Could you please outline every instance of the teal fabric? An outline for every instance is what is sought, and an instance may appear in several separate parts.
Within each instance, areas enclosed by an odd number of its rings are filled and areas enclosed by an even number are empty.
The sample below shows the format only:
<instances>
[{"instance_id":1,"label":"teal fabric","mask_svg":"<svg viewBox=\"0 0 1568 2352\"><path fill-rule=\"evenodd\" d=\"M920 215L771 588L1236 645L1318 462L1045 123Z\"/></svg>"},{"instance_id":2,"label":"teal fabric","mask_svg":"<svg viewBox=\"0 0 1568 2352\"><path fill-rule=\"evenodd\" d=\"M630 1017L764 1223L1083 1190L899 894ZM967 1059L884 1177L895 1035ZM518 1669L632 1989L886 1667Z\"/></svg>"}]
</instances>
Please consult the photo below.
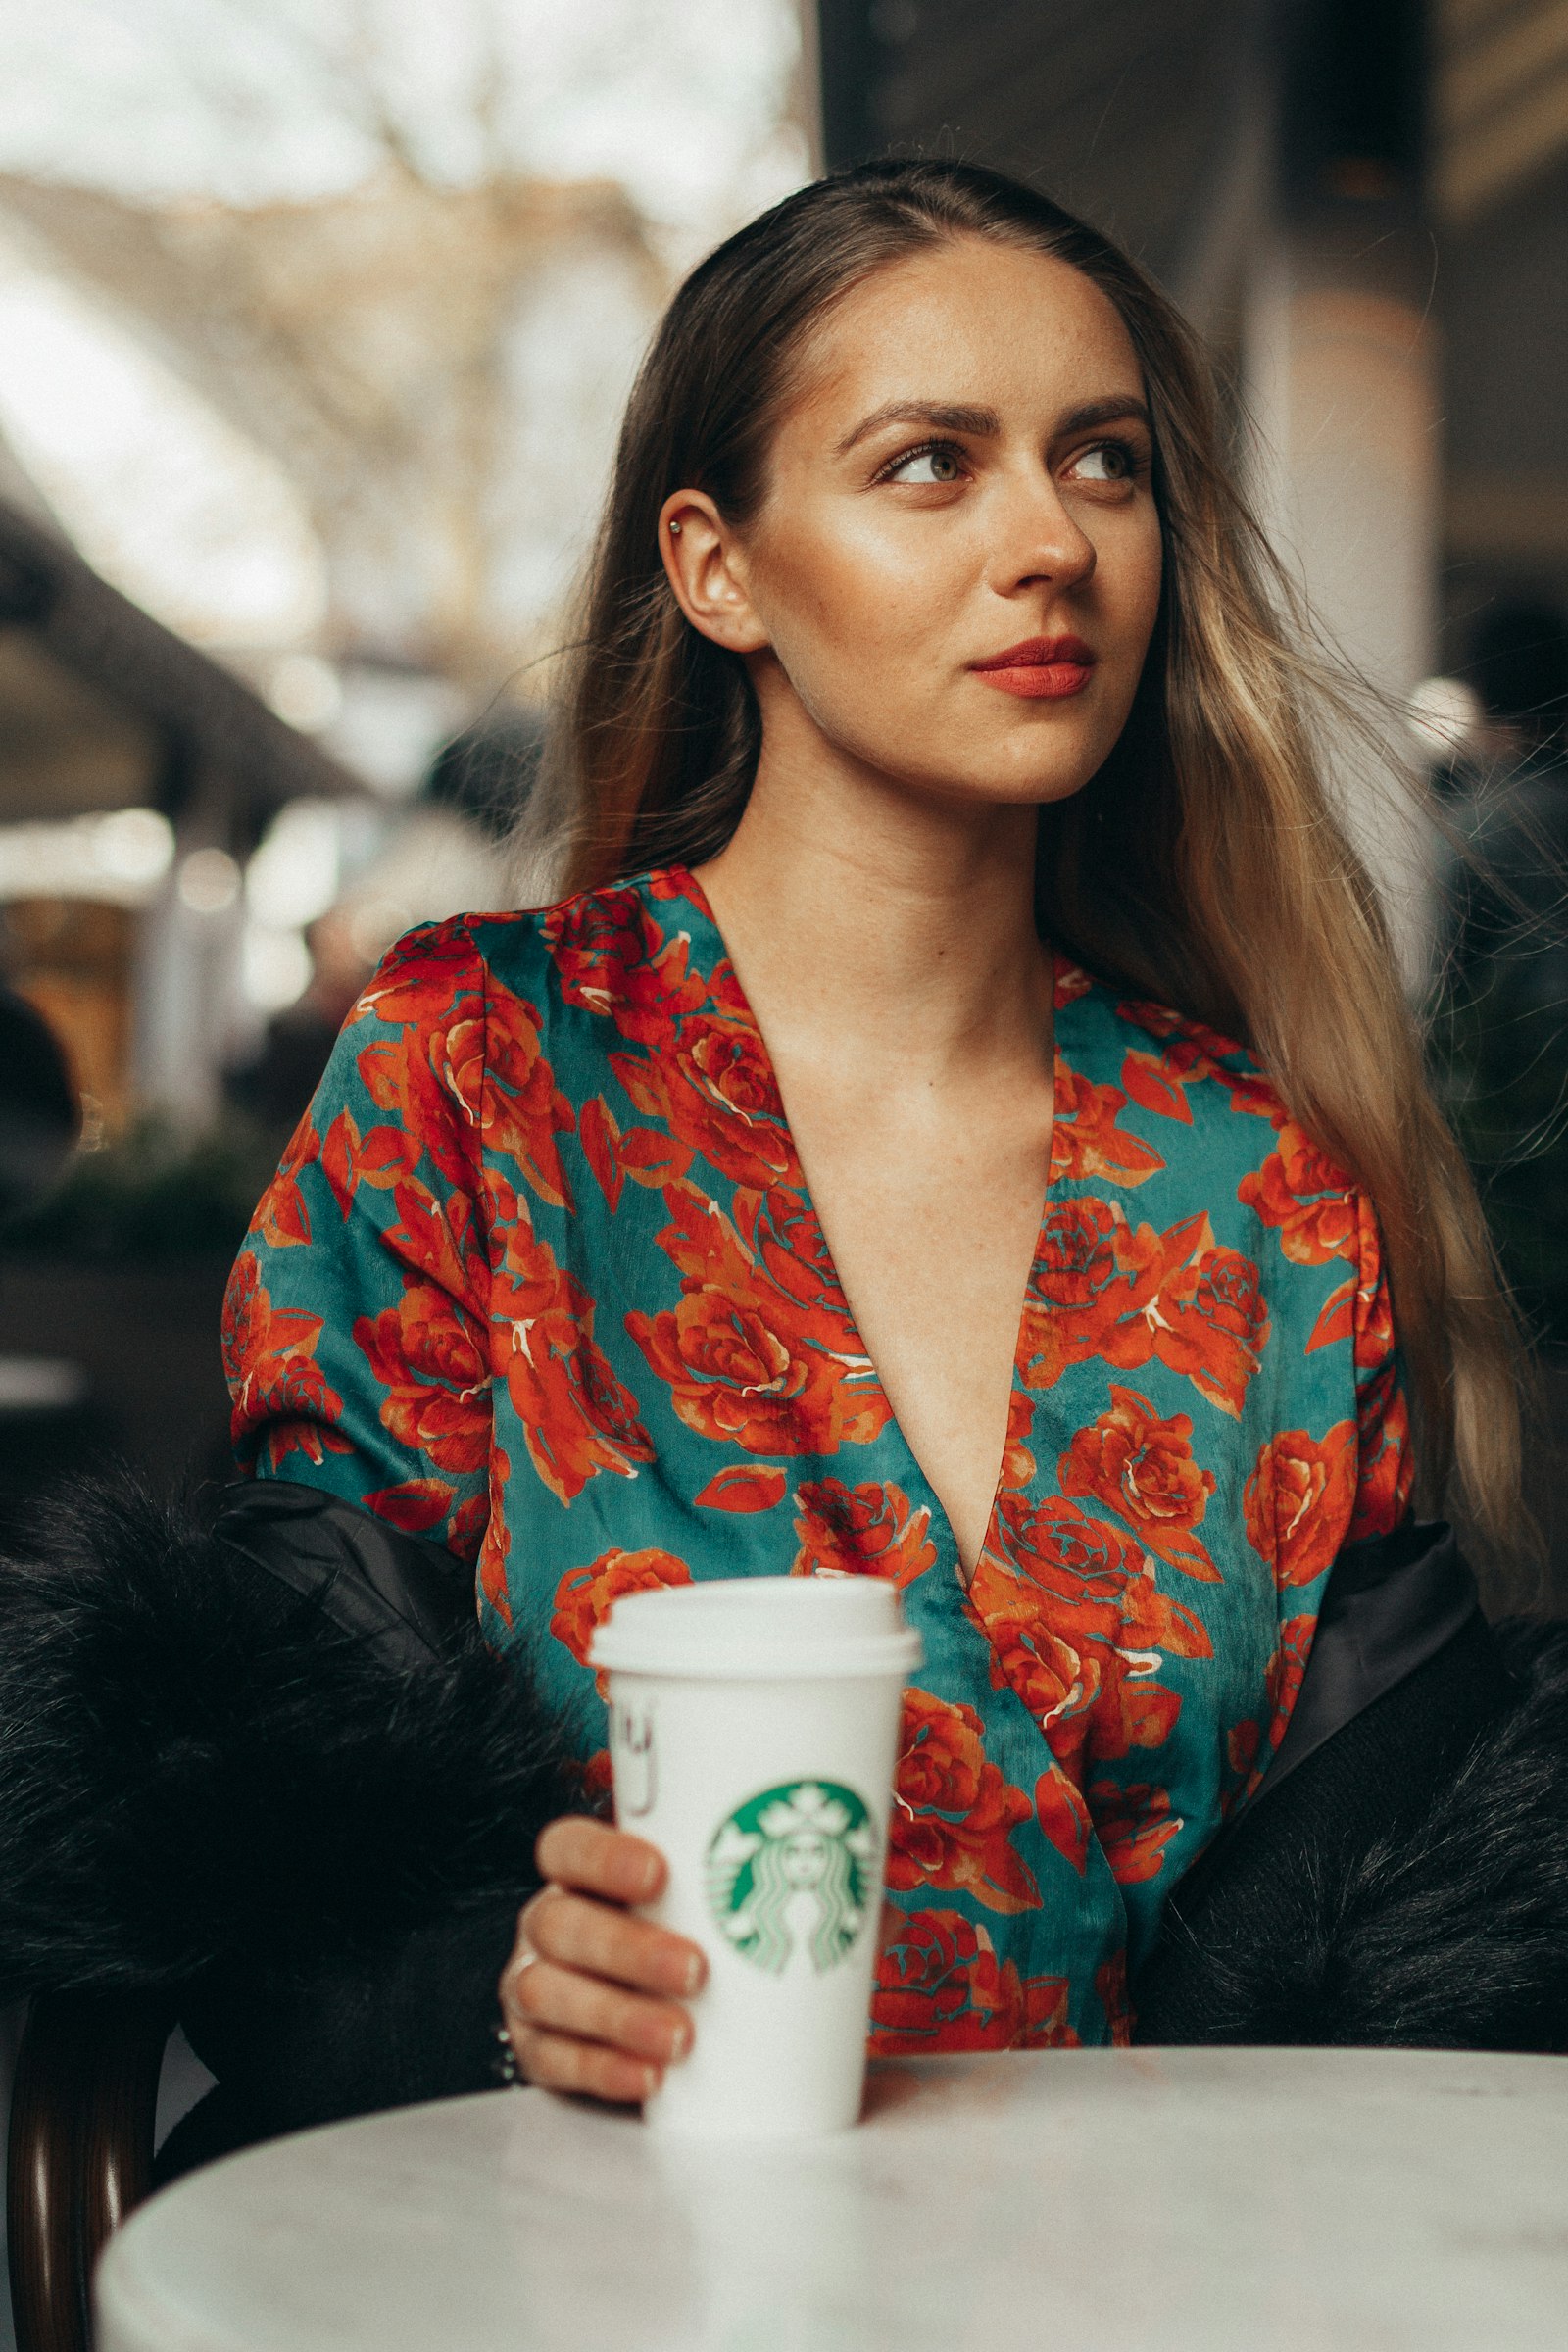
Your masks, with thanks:
<instances>
[{"instance_id":1,"label":"teal fabric","mask_svg":"<svg viewBox=\"0 0 1568 2352\"><path fill-rule=\"evenodd\" d=\"M1056 959L1056 1130L1039 1246L1021 1312L1009 1433L986 1547L966 1588L951 1529L880 1389L816 1223L766 1052L698 882L675 868L536 912L462 918L409 934L360 1002L236 1264L224 1318L237 1447L256 1473L318 1484L473 1560L483 1632L501 1654L525 1649L546 1692L575 1722L588 1785L604 1783L605 1709L584 1654L593 1628L622 1592L704 1577L830 1572L895 1577L926 1660L906 1698L888 1878L905 1923L882 1956L872 2034L883 2049L953 2049L1125 2038L1127 1968L1149 1948L1168 1889L1265 1768L1290 1717L1329 1566L1343 1543L1390 1531L1404 1513L1410 1470L1405 1406L1370 1203L1298 1129L1245 1053L1160 1007L1135 1004Z\"/></svg>"}]
</instances>

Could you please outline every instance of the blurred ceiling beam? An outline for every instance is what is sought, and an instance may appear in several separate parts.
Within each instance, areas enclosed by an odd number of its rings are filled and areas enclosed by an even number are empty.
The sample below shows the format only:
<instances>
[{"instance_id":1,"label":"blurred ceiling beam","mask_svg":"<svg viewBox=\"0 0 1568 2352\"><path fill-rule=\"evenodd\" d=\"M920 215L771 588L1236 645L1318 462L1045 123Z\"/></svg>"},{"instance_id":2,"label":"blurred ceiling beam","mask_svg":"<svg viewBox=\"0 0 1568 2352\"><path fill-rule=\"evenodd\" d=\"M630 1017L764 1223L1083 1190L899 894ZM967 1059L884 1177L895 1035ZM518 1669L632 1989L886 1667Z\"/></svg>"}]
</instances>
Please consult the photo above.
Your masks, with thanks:
<instances>
[{"instance_id":1,"label":"blurred ceiling beam","mask_svg":"<svg viewBox=\"0 0 1568 2352\"><path fill-rule=\"evenodd\" d=\"M1564 548L1568 546L1568 471L1547 480L1533 472L1528 477L1477 469L1454 473L1446 482L1445 496L1445 538L1450 557L1534 571L1545 566L1560 569Z\"/></svg>"},{"instance_id":2,"label":"blurred ceiling beam","mask_svg":"<svg viewBox=\"0 0 1568 2352\"><path fill-rule=\"evenodd\" d=\"M1433 190L1438 213L1453 225L1464 225L1508 198L1521 184L1568 150L1568 0L1442 0L1435 17Z\"/></svg>"},{"instance_id":3,"label":"blurred ceiling beam","mask_svg":"<svg viewBox=\"0 0 1568 2352\"><path fill-rule=\"evenodd\" d=\"M45 651L29 628L0 625L0 824L62 818L152 803L158 794L164 760L164 738L157 728L90 681L66 669Z\"/></svg>"},{"instance_id":4,"label":"blurred ceiling beam","mask_svg":"<svg viewBox=\"0 0 1568 2352\"><path fill-rule=\"evenodd\" d=\"M6 818L70 816L91 807L125 806L116 795L133 782L152 745L157 747L156 796L175 819L197 802L252 834L284 802L303 793L342 797L363 787L317 744L287 725L241 680L171 632L102 579L63 538L17 509L0 501L0 769L7 775L2 807ZM94 759L102 762L96 787L85 772ZM148 798L146 788L125 794L131 801ZM53 754L45 747L51 728L57 729Z\"/></svg>"}]
</instances>

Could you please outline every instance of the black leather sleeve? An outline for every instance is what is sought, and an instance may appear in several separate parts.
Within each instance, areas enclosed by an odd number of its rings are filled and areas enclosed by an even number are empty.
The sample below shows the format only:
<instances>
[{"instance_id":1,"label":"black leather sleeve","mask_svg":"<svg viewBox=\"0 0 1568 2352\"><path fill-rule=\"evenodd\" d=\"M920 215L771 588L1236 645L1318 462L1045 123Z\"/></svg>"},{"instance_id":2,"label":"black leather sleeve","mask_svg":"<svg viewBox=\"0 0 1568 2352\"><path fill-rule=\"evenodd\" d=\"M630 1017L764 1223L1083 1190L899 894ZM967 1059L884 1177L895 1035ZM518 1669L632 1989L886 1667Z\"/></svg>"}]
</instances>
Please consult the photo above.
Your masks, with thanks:
<instances>
[{"instance_id":1,"label":"black leather sleeve","mask_svg":"<svg viewBox=\"0 0 1568 2352\"><path fill-rule=\"evenodd\" d=\"M513 1944L518 1904L532 1889L522 1884L511 1895L463 1909L454 1916L356 1952L267 1969L236 1960L215 1967L187 1990L180 2006L180 2022L193 2050L218 2078L218 2088L172 2132L157 2157L160 2184L204 2162L261 2139L396 2106L497 2087L498 1980Z\"/></svg>"}]
</instances>

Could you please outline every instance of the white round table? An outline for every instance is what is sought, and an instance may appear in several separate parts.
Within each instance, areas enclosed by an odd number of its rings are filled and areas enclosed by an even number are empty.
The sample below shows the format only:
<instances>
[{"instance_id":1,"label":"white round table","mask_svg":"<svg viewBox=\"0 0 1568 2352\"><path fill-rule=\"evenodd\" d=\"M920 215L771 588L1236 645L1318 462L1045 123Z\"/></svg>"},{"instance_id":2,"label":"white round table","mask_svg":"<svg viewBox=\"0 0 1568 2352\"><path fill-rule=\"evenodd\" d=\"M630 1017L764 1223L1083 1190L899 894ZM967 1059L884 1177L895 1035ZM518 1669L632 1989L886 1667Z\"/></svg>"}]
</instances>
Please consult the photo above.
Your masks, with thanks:
<instances>
[{"instance_id":1,"label":"white round table","mask_svg":"<svg viewBox=\"0 0 1568 2352\"><path fill-rule=\"evenodd\" d=\"M1568 2342L1568 2060L1374 2051L1143 2050L992 2055L877 2066L858 2131L797 2147L682 2147L626 2119L530 2091L437 2103L277 2141L194 2175L141 2209L109 2246L98 2275L99 2352L1542 2352Z\"/></svg>"}]
</instances>

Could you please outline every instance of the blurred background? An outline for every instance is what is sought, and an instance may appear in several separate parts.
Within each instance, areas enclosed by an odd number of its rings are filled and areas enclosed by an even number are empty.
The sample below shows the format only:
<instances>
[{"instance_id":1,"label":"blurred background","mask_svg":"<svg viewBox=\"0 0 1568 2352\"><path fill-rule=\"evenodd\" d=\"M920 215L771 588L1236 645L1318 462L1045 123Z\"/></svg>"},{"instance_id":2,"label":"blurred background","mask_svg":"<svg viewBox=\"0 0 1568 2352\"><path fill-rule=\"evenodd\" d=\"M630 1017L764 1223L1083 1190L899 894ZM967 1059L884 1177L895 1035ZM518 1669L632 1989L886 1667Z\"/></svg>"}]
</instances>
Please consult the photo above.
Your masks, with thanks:
<instances>
[{"instance_id":1,"label":"blurred background","mask_svg":"<svg viewBox=\"0 0 1568 2352\"><path fill-rule=\"evenodd\" d=\"M956 153L1019 172L1121 238L1180 300L1220 358L1241 466L1323 632L1387 701L1390 748L1420 778L1433 821L1412 826L1360 754L1340 753L1347 806L1392 910L1410 986L1433 1013L1434 1069L1477 1169L1544 1367L1535 1484L1562 1578L1568 1520L1554 1500L1568 1454L1568 926L1560 919L1568 816L1568 0L0 0L0 977L61 1039L83 1104L80 1144L46 1198L0 1232L0 1537L63 1466L119 1448L163 1478L225 1474L217 1315L228 1260L347 1006L384 946L411 922L527 894L505 846L536 763L551 671L638 352L677 276L722 233L819 169L889 151Z\"/></svg>"}]
</instances>

